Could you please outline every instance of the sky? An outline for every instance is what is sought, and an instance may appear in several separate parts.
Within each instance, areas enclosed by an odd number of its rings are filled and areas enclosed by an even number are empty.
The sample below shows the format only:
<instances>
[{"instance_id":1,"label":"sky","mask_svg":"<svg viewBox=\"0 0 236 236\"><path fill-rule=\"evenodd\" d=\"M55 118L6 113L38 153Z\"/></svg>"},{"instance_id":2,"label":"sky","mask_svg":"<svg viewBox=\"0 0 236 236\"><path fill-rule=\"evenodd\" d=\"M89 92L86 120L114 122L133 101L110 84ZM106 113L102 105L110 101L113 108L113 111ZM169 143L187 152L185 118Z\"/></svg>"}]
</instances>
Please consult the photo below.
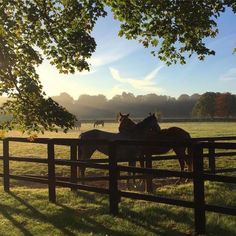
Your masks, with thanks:
<instances>
[{"instance_id":1,"label":"sky","mask_svg":"<svg viewBox=\"0 0 236 236\"><path fill-rule=\"evenodd\" d=\"M89 61L91 65L90 72L84 71L69 75L59 74L59 72L45 60L37 69L45 91L48 96L53 96L58 95L63 92L70 94L74 99L78 99L80 95L85 94L94 95L103 94L109 99L118 94L122 94L122 92L130 92L136 95L145 95L151 93L155 93L158 95L166 95L177 98L182 94L186 94L191 95L195 93L203 94L208 91L217 92L229 92L236 95L236 53L233 53L233 48L236 48L236 14L233 14L231 10L227 10L218 20L219 33L215 39L206 39L206 46L216 51L216 56L207 56L204 61L199 61L196 56L192 56L185 65L175 64L168 67L156 57L151 55L151 49L147 49L134 40L127 40L118 36L119 26L119 22L114 20L111 14L104 18L99 19L92 34L97 42L97 49Z\"/></svg>"}]
</instances>

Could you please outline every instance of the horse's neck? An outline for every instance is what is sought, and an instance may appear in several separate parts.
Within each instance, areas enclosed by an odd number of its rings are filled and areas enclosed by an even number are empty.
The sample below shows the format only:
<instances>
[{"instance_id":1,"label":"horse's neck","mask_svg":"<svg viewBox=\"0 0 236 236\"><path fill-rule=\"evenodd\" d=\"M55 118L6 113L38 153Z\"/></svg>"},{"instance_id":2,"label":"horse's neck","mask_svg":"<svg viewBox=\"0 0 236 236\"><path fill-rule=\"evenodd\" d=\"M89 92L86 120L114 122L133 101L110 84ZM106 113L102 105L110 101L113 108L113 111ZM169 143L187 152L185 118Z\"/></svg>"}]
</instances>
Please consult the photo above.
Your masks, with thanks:
<instances>
[{"instance_id":1,"label":"horse's neck","mask_svg":"<svg viewBox=\"0 0 236 236\"><path fill-rule=\"evenodd\" d=\"M127 133L131 132L135 129L136 125L137 124L132 121L133 120L127 119L129 120L125 120L120 123L119 128L119 132L122 133Z\"/></svg>"},{"instance_id":2,"label":"horse's neck","mask_svg":"<svg viewBox=\"0 0 236 236\"><path fill-rule=\"evenodd\" d=\"M124 134L128 134L133 132L135 130L133 128L129 127L119 127L119 132Z\"/></svg>"},{"instance_id":3,"label":"horse's neck","mask_svg":"<svg viewBox=\"0 0 236 236\"><path fill-rule=\"evenodd\" d=\"M150 130L143 124L145 123L140 122L142 123L137 123L135 127L136 132L139 133L144 133L148 130Z\"/></svg>"}]
</instances>

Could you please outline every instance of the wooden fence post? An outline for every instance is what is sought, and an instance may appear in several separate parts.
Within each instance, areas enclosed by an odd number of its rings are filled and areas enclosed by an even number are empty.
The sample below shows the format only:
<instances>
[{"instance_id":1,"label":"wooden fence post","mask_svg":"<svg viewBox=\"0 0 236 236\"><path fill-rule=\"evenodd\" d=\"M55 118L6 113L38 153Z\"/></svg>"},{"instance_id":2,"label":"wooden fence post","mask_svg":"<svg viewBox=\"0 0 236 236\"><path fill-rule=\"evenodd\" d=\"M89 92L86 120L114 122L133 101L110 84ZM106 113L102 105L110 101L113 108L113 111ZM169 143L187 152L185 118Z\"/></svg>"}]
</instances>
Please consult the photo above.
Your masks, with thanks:
<instances>
[{"instance_id":1,"label":"wooden fence post","mask_svg":"<svg viewBox=\"0 0 236 236\"><path fill-rule=\"evenodd\" d=\"M76 161L77 159L77 146L76 144L72 144L70 147L70 160L72 161ZM72 164L71 167L71 182L73 183L77 183L77 168L78 166L74 164ZM77 189L73 187L72 188L71 186L71 190L74 191Z\"/></svg>"},{"instance_id":2,"label":"wooden fence post","mask_svg":"<svg viewBox=\"0 0 236 236\"><path fill-rule=\"evenodd\" d=\"M146 179L145 183L146 182L145 188L146 192L151 193L153 192L153 185L152 180L153 180L151 175L149 174L147 174ZM145 167L148 168L152 168L152 160L151 155L147 154L149 155L145 155Z\"/></svg>"},{"instance_id":3,"label":"wooden fence post","mask_svg":"<svg viewBox=\"0 0 236 236\"><path fill-rule=\"evenodd\" d=\"M48 183L49 197L49 201L55 203L56 201L56 183L55 170L55 157L54 144L53 142L49 140L48 145L48 179Z\"/></svg>"},{"instance_id":4,"label":"wooden fence post","mask_svg":"<svg viewBox=\"0 0 236 236\"><path fill-rule=\"evenodd\" d=\"M209 153L208 151L209 159L209 168L211 172L211 173L215 174L216 169L215 160L215 148L213 147L209 147ZM209 143L214 144L214 141L209 141Z\"/></svg>"},{"instance_id":5,"label":"wooden fence post","mask_svg":"<svg viewBox=\"0 0 236 236\"><path fill-rule=\"evenodd\" d=\"M5 192L9 192L10 191L10 187L9 172L9 141L6 137L6 139L3 139L3 172L4 186L4 190Z\"/></svg>"},{"instance_id":6,"label":"wooden fence post","mask_svg":"<svg viewBox=\"0 0 236 236\"><path fill-rule=\"evenodd\" d=\"M109 145L109 190L110 194L109 194L110 212L111 214L116 215L118 214L118 206L119 202L118 189L118 173L116 155L116 146L115 142L111 142Z\"/></svg>"},{"instance_id":7,"label":"wooden fence post","mask_svg":"<svg viewBox=\"0 0 236 236\"><path fill-rule=\"evenodd\" d=\"M193 174L194 194L194 207L195 227L195 232L198 234L205 234L206 226L205 208L204 189L203 168L203 149L201 145L199 144L195 144L193 148Z\"/></svg>"}]
</instances>

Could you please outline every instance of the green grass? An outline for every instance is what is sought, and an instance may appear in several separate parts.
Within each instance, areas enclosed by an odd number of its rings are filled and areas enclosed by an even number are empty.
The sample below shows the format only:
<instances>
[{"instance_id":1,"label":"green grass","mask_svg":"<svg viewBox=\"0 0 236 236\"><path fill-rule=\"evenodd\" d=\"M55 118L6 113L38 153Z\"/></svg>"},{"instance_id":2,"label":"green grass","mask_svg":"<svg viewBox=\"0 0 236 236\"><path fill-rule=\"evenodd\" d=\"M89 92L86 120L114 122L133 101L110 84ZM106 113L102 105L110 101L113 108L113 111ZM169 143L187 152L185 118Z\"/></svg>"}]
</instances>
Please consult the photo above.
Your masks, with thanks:
<instances>
[{"instance_id":1,"label":"green grass","mask_svg":"<svg viewBox=\"0 0 236 236\"><path fill-rule=\"evenodd\" d=\"M176 126L180 127L184 129L190 133L192 137L198 137L221 136L231 136L236 135L236 131L234 127L236 127L236 123L218 122L187 122L185 123L161 123L161 128L167 128L172 126ZM21 156L36 157L47 158L47 150L45 144L33 144L27 143L11 142L10 147L10 156ZM11 162L10 168L12 174L35 174L44 175L48 172L45 164L22 163L18 162ZM84 132L90 129L93 129L93 124L87 123L89 124L82 124L82 127L80 131L72 131L66 134L62 132L54 133L49 133L49 132L44 135L38 135L38 137L65 138L78 138L81 132ZM166 168L170 169L179 170L179 165L177 161L160 161L153 164L157 168ZM60 158L69 159L69 147L61 146L55 146L55 152L56 158ZM236 166L236 158L221 158L217 160L217 167L227 167ZM99 129L114 132L118 132L118 123L107 123L104 128L99 127ZM67 167L57 166L57 174L62 176L69 175L69 168ZM20 132L12 131L8 133L5 136L27 137L26 135L22 135ZM100 158L105 156L97 152L93 156L93 158ZM94 170L90 169L86 169L88 174L92 174ZM2 146L0 141L0 156L2 153ZM0 169L1 167L1 161L0 163Z\"/></svg>"},{"instance_id":2,"label":"green grass","mask_svg":"<svg viewBox=\"0 0 236 236\"><path fill-rule=\"evenodd\" d=\"M194 226L193 211L184 208L128 199L122 199L120 206L120 212L118 217L109 216L109 210L108 197L103 195L80 191L76 194L67 189L57 188L57 204L48 203L48 195L47 188L44 186L15 181L11 181L11 193L7 194L0 187L0 235L69 235L165 235L194 235ZM236 135L236 123L192 123L161 123L162 128L177 126L185 129L194 137L225 136L232 136ZM235 185L231 184L213 183L206 182L205 186L206 202L210 204L219 204L222 206L227 206L236 207L236 190ZM232 235L236 235L236 217L229 216L211 213L207 213L207 235L224 235L228 236ZM159 196L165 196L179 199L192 200L193 196L193 188L191 183L186 184L173 185L173 181L169 181L162 179L154 182L158 187L154 192ZM10 156L29 156L47 158L46 145L40 144L30 144L13 142L10 146ZM47 175L47 165L41 164L10 162L10 170L12 174L34 174ZM93 128L91 124L82 124L82 131L72 131L67 134L61 132L55 133L47 133L38 137L54 137L77 138L80 133ZM217 159L217 167L236 167L236 161L235 157L225 157ZM155 163L156 168L180 169L177 161L160 161ZM56 146L56 158L69 158L69 147ZM110 123L99 129L113 132L117 132L118 123ZM56 168L57 175L64 176L69 175L69 168L60 166ZM8 136L16 136L20 137L25 136L15 130L6 134ZM103 156L97 152L93 158L99 158ZM93 170L89 169L87 174L94 174ZM0 142L0 156L2 152L2 146ZM0 168L2 168L2 162L0 162Z\"/></svg>"},{"instance_id":3,"label":"green grass","mask_svg":"<svg viewBox=\"0 0 236 236\"><path fill-rule=\"evenodd\" d=\"M80 191L77 194L62 188L57 189L57 204L48 203L48 194L46 189L38 188L31 189L21 188L13 188L12 193L4 193L1 188L0 201L0 235L6 236L23 235L46 235L50 236L61 235L133 235L137 236L148 235L194 235L194 229L193 211L185 208L128 199L122 199L120 206L120 214L116 217L109 215L108 197L104 195ZM228 216L210 213L207 213L207 235L232 236L236 234L236 222L235 217ZM177 195L184 197L186 194L191 195L191 185L178 185L178 186L160 189L160 195L164 194L176 196ZM221 186L217 184L213 186L206 184L206 189L211 190L207 196L207 201L212 202L218 201L215 197L215 192L228 190L226 186ZM235 193L231 203L235 205ZM209 194L212 190L213 194Z\"/></svg>"}]
</instances>

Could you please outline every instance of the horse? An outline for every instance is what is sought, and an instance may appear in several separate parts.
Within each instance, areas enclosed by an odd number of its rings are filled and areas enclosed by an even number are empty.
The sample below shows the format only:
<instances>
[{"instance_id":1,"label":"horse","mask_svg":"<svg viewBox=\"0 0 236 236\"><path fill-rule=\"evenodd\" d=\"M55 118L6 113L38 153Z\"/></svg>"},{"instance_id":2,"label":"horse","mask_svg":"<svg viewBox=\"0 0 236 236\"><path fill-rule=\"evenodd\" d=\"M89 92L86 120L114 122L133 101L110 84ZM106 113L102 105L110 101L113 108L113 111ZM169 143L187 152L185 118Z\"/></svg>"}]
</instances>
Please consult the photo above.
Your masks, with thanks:
<instances>
[{"instance_id":1,"label":"horse","mask_svg":"<svg viewBox=\"0 0 236 236\"><path fill-rule=\"evenodd\" d=\"M73 129L76 130L80 130L82 124L81 121L79 121L77 120L74 125Z\"/></svg>"},{"instance_id":2,"label":"horse","mask_svg":"<svg viewBox=\"0 0 236 236\"><path fill-rule=\"evenodd\" d=\"M119 128L118 128L120 133L123 134L133 137L134 136L139 139L144 140L149 136L151 132L155 133L159 133L161 129L154 114L151 114L146 118L142 121L138 123L133 122L129 117L129 113L127 114L122 114L120 111L120 114L119 123L120 121ZM149 125L148 123L149 121Z\"/></svg>"},{"instance_id":3,"label":"horse","mask_svg":"<svg viewBox=\"0 0 236 236\"><path fill-rule=\"evenodd\" d=\"M79 137L81 141L82 140L86 140L84 141L93 140L105 140L109 141L124 140L137 140L137 136L129 135L130 134L116 133L108 132L95 129L81 133ZM134 160L142 154L141 149L138 147L134 145L128 145L130 146L124 145L122 147L122 145L117 148L116 153L117 156L120 161L129 159L129 164L130 166L134 166L136 161ZM108 156L109 154L109 147L108 145L104 145L97 143L93 143L95 144L87 145L79 145L78 150L78 154L79 160L89 160L95 151L98 151ZM150 116L140 122L138 126L142 133L145 133L145 130L149 130L155 125L153 121L152 122L153 118ZM85 167L80 167L79 170L79 176L83 178L85 175ZM129 186L129 182L127 182L128 184Z\"/></svg>"},{"instance_id":4,"label":"horse","mask_svg":"<svg viewBox=\"0 0 236 236\"><path fill-rule=\"evenodd\" d=\"M149 134L145 133L144 137L146 140L175 141L190 141L191 137L189 133L183 129L178 127L172 127L165 129L158 129L159 125L154 125L154 129L149 129ZM181 172L183 172L186 164L188 171L192 171L192 158L186 154L186 147L174 147L168 146L170 147L164 146L166 147L143 147L143 155L148 156L158 154L164 154L172 150L175 152L179 162ZM140 132L143 133L139 127L139 123L136 123L129 118L129 114L120 114L120 120L119 131L121 134L125 134L129 133L132 136L140 135ZM141 159L140 163L141 167L145 167L143 162ZM154 114L150 116L150 117L154 117ZM155 119L152 119L153 123ZM157 118L156 121L157 124Z\"/></svg>"},{"instance_id":5,"label":"horse","mask_svg":"<svg viewBox=\"0 0 236 236\"><path fill-rule=\"evenodd\" d=\"M103 128L104 126L104 121L102 120L98 120L96 121L95 121L93 126L95 127L101 125Z\"/></svg>"}]
</instances>

